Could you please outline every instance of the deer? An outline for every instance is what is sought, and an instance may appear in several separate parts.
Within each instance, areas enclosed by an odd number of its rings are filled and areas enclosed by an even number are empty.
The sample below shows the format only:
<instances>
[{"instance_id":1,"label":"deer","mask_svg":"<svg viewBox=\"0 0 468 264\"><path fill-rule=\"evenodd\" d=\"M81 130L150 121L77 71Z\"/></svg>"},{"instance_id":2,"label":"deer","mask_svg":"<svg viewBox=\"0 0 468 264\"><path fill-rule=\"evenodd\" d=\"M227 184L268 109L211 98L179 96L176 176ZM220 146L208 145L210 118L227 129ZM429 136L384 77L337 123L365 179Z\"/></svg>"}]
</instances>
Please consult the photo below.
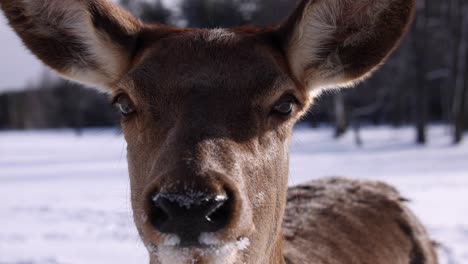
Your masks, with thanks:
<instances>
[{"instance_id":1,"label":"deer","mask_svg":"<svg viewBox=\"0 0 468 264\"><path fill-rule=\"evenodd\" d=\"M289 18L277 25L266 27L243 26L238 28L216 29L183 28L157 24L145 24L110 0L0 0L0 7L26 47L44 63L65 78L94 87L109 94L113 103L121 113L121 126L127 145L127 155L134 222L152 264L196 263L309 264L437 264L436 252L426 229L405 203L406 201L394 187L381 182L334 177L315 180L288 189L289 148L294 126L313 104L318 95L327 90L353 86L369 77L396 48L407 31L414 15L415 0L300 0Z\"/></svg>"}]
</instances>

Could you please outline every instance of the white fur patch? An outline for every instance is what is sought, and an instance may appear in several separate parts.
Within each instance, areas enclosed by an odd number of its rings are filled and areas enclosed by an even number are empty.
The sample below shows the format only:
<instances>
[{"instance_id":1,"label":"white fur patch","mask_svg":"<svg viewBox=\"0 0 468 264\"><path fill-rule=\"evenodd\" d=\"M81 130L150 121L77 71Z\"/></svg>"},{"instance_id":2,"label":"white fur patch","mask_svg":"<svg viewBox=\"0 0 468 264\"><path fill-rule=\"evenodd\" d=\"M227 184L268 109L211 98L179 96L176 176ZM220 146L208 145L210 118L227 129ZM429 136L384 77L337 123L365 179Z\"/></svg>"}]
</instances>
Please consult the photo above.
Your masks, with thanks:
<instances>
[{"instance_id":1,"label":"white fur patch","mask_svg":"<svg viewBox=\"0 0 468 264\"><path fill-rule=\"evenodd\" d=\"M158 250L157 256L161 264L175 264L198 263L204 261L201 263L220 264L234 264L236 260L237 256L236 252L230 247L215 248L201 249L180 248L168 247L163 247Z\"/></svg>"},{"instance_id":2,"label":"white fur patch","mask_svg":"<svg viewBox=\"0 0 468 264\"><path fill-rule=\"evenodd\" d=\"M207 41L225 41L230 39L234 37L236 35L232 32L227 31L229 30L223 29L213 29L209 31L209 35L207 39Z\"/></svg>"},{"instance_id":3,"label":"white fur patch","mask_svg":"<svg viewBox=\"0 0 468 264\"><path fill-rule=\"evenodd\" d=\"M235 242L231 242L225 243L217 239L215 235L210 233L205 233L200 236L199 240L201 244L208 247L204 248L180 248L176 246L172 246L168 244L167 239L165 244L158 247L151 245L147 246L148 251L159 260L161 264L176 264L197 263L203 259L203 263L218 264L232 264L237 262L240 252L247 250L250 245L250 240L247 238L242 238Z\"/></svg>"},{"instance_id":4,"label":"white fur patch","mask_svg":"<svg viewBox=\"0 0 468 264\"><path fill-rule=\"evenodd\" d=\"M140 219L141 223L145 224L146 223L147 223L149 218L147 214L144 212L143 211L140 215Z\"/></svg>"},{"instance_id":5,"label":"white fur patch","mask_svg":"<svg viewBox=\"0 0 468 264\"><path fill-rule=\"evenodd\" d=\"M255 208L259 208L263 206L266 200L266 196L265 192L260 192L255 195L253 200L252 203L254 207Z\"/></svg>"},{"instance_id":6,"label":"white fur patch","mask_svg":"<svg viewBox=\"0 0 468 264\"><path fill-rule=\"evenodd\" d=\"M179 245L181 241L180 242L180 238L176 235L172 234L167 234L169 235L164 235L164 239L163 246L171 247L175 247Z\"/></svg>"}]
</instances>

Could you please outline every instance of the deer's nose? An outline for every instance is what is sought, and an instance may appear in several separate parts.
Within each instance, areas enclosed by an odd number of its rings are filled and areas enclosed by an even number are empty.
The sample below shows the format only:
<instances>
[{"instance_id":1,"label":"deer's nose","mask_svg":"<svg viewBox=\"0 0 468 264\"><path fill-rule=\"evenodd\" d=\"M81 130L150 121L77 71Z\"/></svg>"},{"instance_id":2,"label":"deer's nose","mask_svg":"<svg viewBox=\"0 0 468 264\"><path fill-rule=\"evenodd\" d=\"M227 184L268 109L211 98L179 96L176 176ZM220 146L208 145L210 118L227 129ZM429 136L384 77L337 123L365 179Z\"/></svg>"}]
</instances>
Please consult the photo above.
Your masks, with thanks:
<instances>
[{"instance_id":1,"label":"deer's nose","mask_svg":"<svg viewBox=\"0 0 468 264\"><path fill-rule=\"evenodd\" d=\"M181 246L189 246L199 244L199 237L201 233L215 232L224 228L229 222L232 216L232 212L233 208L231 199L225 194L206 194L198 192L188 194L158 193L152 197L151 202L152 206L151 221L154 227L160 232L166 234L174 234L179 235Z\"/></svg>"}]
</instances>

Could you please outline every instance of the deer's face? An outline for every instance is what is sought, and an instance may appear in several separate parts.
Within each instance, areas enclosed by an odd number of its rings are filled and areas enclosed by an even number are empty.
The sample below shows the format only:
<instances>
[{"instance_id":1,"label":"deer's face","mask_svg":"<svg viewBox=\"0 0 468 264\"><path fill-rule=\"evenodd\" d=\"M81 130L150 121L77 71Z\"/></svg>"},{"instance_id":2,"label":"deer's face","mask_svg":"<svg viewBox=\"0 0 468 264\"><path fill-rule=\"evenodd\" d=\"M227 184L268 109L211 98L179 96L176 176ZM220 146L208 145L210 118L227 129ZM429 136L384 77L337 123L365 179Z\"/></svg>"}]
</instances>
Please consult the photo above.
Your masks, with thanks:
<instances>
[{"instance_id":1,"label":"deer's face","mask_svg":"<svg viewBox=\"0 0 468 264\"><path fill-rule=\"evenodd\" d=\"M292 126L308 103L307 91L298 87L287 73L287 67L278 51L270 48L259 38L222 30L205 30L182 33L162 40L142 53L137 64L115 94L117 104L131 105L132 113L123 116L122 127L128 143L128 157L132 189L132 200L136 224L146 244L162 257L171 258L182 251L196 259L209 259L215 256L214 251L222 251L221 259L232 258L248 245L265 252L269 251L277 239L285 201L288 167L288 148Z\"/></svg>"},{"instance_id":2,"label":"deer's face","mask_svg":"<svg viewBox=\"0 0 468 264\"><path fill-rule=\"evenodd\" d=\"M135 221L141 236L149 250L152 263L172 264L181 263L281 263L281 224L287 188L288 149L292 126L309 105L314 94L326 88L351 85L367 77L392 51L407 28L414 8L414 0L301 0L293 15L279 27L266 29L202 30L184 30L165 26L144 24L108 0L79 1L75 0L0 0L0 7L28 48L45 63L67 78L101 87L114 96L114 100L123 113L122 126L128 145L128 156Z\"/></svg>"}]
</instances>

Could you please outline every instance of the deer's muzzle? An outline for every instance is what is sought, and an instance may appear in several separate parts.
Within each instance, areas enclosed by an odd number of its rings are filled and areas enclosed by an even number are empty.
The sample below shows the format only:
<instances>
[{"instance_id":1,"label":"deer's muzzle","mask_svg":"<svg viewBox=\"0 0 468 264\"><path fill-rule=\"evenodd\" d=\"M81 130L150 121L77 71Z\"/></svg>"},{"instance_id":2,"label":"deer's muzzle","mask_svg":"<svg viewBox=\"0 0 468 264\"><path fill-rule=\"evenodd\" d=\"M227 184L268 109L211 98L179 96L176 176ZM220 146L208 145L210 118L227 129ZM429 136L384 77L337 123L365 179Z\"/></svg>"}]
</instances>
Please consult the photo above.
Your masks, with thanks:
<instances>
[{"instance_id":1,"label":"deer's muzzle","mask_svg":"<svg viewBox=\"0 0 468 264\"><path fill-rule=\"evenodd\" d=\"M185 181L178 181L178 184L165 184L155 189L147 194L145 210L149 220L147 224L152 231L162 237L175 237L176 243L170 246L185 247L196 247L213 246L206 244L206 233L215 236L220 243L234 241L245 235L244 225L245 220L251 218L250 210L244 210L248 205L241 196L238 188L233 184L226 180L214 179L210 177L199 177L199 181L195 184L189 184ZM239 218L242 213L243 220ZM248 212L247 216L244 212Z\"/></svg>"}]
</instances>

